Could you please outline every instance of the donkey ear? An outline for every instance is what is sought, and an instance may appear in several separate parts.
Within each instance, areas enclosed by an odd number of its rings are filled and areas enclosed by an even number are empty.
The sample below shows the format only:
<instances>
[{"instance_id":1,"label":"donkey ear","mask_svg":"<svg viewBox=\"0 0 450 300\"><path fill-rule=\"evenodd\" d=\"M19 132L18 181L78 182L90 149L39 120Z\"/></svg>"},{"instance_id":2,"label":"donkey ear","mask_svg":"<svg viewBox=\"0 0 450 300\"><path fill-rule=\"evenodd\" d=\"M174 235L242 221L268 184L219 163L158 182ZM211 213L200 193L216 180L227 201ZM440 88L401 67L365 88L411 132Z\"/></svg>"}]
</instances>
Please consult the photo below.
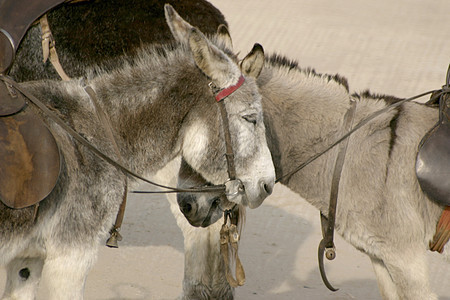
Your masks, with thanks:
<instances>
[{"instance_id":1,"label":"donkey ear","mask_svg":"<svg viewBox=\"0 0 450 300\"><path fill-rule=\"evenodd\" d=\"M264 65L264 54L263 47L259 44L255 43L253 47L249 54L242 60L240 64L241 70L244 75L249 76L256 78L259 76Z\"/></svg>"},{"instance_id":2,"label":"donkey ear","mask_svg":"<svg viewBox=\"0 0 450 300\"><path fill-rule=\"evenodd\" d=\"M220 43L230 50L233 50L233 48L231 36L228 29L226 25L222 24L220 24L217 30L217 38Z\"/></svg>"},{"instance_id":3,"label":"donkey ear","mask_svg":"<svg viewBox=\"0 0 450 300\"><path fill-rule=\"evenodd\" d=\"M224 88L236 83L240 77L241 73L237 65L231 61L231 59L223 52L214 45L210 43L204 35L196 28L192 28L189 37L189 45L193 55L196 64L206 75L212 79L217 87Z\"/></svg>"},{"instance_id":4,"label":"donkey ear","mask_svg":"<svg viewBox=\"0 0 450 300\"><path fill-rule=\"evenodd\" d=\"M164 4L165 15L166 21L170 29L172 34L176 40L182 43L188 43L188 38L190 31L193 27L192 25L187 22L182 18L179 15L175 10L170 4Z\"/></svg>"}]
</instances>

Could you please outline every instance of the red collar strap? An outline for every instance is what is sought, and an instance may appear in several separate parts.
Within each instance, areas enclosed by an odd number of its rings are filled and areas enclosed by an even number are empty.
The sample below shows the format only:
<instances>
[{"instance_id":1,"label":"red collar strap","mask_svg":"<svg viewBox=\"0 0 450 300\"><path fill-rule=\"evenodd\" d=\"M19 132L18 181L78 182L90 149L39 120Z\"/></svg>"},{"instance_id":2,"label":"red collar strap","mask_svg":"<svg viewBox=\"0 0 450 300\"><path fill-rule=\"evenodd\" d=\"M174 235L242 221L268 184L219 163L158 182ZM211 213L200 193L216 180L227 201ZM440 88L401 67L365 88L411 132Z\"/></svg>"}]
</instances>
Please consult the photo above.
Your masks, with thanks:
<instances>
[{"instance_id":1,"label":"red collar strap","mask_svg":"<svg viewBox=\"0 0 450 300\"><path fill-rule=\"evenodd\" d=\"M223 89L216 94L215 98L217 102L219 102L224 99L230 95L235 91L244 83L245 79L243 75L241 75L237 83L236 84Z\"/></svg>"}]
</instances>

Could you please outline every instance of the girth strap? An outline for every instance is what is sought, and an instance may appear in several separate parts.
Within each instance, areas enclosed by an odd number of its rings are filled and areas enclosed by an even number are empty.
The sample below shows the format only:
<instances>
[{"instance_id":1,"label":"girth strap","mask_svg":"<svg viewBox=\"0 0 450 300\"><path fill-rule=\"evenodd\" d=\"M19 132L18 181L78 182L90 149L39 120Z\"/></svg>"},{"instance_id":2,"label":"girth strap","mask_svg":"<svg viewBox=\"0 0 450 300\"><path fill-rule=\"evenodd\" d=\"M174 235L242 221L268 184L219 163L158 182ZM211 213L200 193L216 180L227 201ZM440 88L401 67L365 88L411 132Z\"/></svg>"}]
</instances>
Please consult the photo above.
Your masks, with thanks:
<instances>
[{"instance_id":1,"label":"girth strap","mask_svg":"<svg viewBox=\"0 0 450 300\"><path fill-rule=\"evenodd\" d=\"M329 282L326 276L323 261L323 255L325 254L328 260L333 260L335 257L334 232L336 212L340 180L349 139L347 137L339 146L338 155L336 159L331 185L329 208L327 218L321 211L321 221L323 238L319 245L318 252L319 268L323 282L331 291L337 291L338 289L334 288ZM344 118L344 128L346 132L350 130L353 122L356 105L355 101L351 100L351 105Z\"/></svg>"},{"instance_id":2,"label":"girth strap","mask_svg":"<svg viewBox=\"0 0 450 300\"><path fill-rule=\"evenodd\" d=\"M104 125L104 128L108 137L112 144L116 155L119 162L124 166L124 160L121 154L116 140L113 133L112 128L110 121L107 117L103 110L100 106L95 92L91 86L85 86L84 89L89 96L93 103L99 119L100 123ZM118 212L115 223L110 231L111 237L107 240L106 245L113 248L118 248L118 241L123 240L119 233L122 223L124 216L126 206L128 186L128 182L127 177L125 171L124 174L125 188L124 190L123 199Z\"/></svg>"}]
</instances>

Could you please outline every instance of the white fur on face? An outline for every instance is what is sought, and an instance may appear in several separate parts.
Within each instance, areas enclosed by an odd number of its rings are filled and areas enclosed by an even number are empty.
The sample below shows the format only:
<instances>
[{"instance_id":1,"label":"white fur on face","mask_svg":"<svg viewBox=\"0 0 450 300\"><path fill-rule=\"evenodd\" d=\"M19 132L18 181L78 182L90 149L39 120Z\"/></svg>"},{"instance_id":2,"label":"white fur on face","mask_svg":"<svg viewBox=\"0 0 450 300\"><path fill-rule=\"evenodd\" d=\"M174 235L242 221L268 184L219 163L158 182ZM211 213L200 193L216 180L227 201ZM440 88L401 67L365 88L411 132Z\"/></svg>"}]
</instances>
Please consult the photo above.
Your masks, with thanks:
<instances>
[{"instance_id":1,"label":"white fur on face","mask_svg":"<svg viewBox=\"0 0 450 300\"><path fill-rule=\"evenodd\" d=\"M195 121L186 131L185 136L183 142L183 156L190 159L189 160L194 166L200 163L202 156L207 152L208 140L208 131L206 127L199 121Z\"/></svg>"},{"instance_id":2,"label":"white fur on face","mask_svg":"<svg viewBox=\"0 0 450 300\"><path fill-rule=\"evenodd\" d=\"M258 95L253 95L254 98L252 102L235 101L226 102L227 111L230 122L230 129L233 141L233 149L235 156L235 161L237 177L243 182L245 189L245 195L240 195L229 200L236 203L254 208L259 207L267 195L262 187L265 184L272 186L274 185L275 172L270 151L267 146L264 123L263 121L261 100ZM251 121L246 117L252 116Z\"/></svg>"}]
</instances>

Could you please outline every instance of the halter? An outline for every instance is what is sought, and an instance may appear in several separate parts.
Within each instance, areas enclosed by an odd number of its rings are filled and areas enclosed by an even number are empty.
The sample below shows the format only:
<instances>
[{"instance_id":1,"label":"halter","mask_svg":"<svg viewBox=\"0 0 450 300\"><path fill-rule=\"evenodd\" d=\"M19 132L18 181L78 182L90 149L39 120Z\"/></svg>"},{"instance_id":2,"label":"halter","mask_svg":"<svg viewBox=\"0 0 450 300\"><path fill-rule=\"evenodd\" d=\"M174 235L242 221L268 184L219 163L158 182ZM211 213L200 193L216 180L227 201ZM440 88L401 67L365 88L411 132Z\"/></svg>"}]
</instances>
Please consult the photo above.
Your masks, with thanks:
<instances>
[{"instance_id":1,"label":"halter","mask_svg":"<svg viewBox=\"0 0 450 300\"><path fill-rule=\"evenodd\" d=\"M226 110L225 104L223 100L229 96L233 93L244 83L245 79L243 75L241 75L237 83L221 90L217 91L215 98L219 105L223 126L225 142L226 150L225 156L226 156L229 179L225 182L226 190L226 195L229 197L233 197L243 191L243 185L241 180L237 179L236 171L234 161L234 154L232 146L231 137L229 126L228 116ZM215 89L213 81L209 85L213 92Z\"/></svg>"},{"instance_id":2,"label":"halter","mask_svg":"<svg viewBox=\"0 0 450 300\"><path fill-rule=\"evenodd\" d=\"M239 215L239 208L235 203L232 208L224 211L224 222L220 231L220 251L225 267L226 278L231 287L235 287L242 286L245 282L245 273L238 254L238 244L240 237L237 226ZM231 140L231 135L229 129L229 124L225 104L223 100L237 90L244 82L245 80L242 74L236 84L223 89L216 92L215 98L219 105L222 119L226 149L226 155L229 179L225 182L226 190L226 196L231 198L243 192L243 185L241 180L236 177L236 173L234 161L234 155ZM229 255L233 256L235 260L235 276L233 278L231 262ZM209 85L214 93L214 85L212 81Z\"/></svg>"}]
</instances>

